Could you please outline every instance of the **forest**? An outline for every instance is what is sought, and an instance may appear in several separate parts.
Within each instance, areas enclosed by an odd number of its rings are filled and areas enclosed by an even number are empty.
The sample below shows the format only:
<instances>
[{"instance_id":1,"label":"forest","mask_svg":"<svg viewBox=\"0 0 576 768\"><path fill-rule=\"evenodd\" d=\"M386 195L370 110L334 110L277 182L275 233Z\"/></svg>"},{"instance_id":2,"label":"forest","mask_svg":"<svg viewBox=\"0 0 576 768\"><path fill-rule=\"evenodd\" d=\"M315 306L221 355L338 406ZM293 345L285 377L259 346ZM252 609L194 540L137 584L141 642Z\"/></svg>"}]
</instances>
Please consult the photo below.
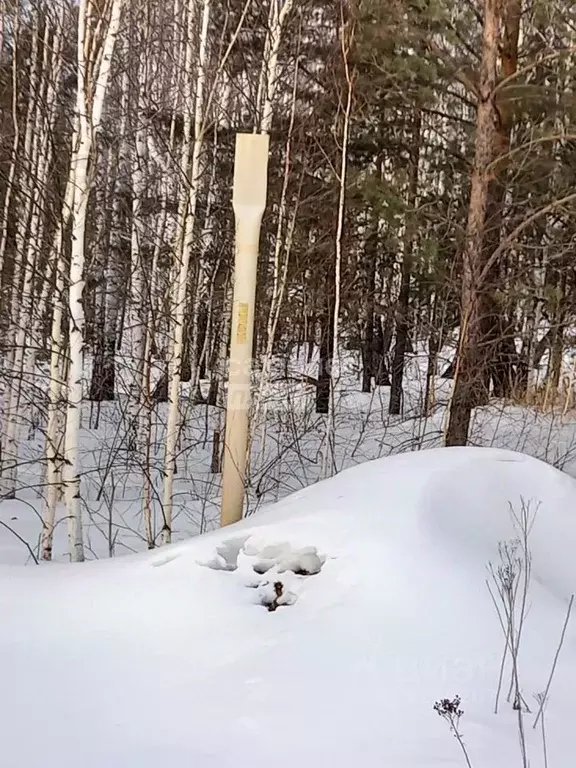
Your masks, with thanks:
<instances>
[{"instance_id":1,"label":"forest","mask_svg":"<svg viewBox=\"0 0 576 768\"><path fill-rule=\"evenodd\" d=\"M236 133L261 133L270 136L267 204L261 228L254 324L250 444L245 513L357 463L389 454L438 446L489 445L523 450L563 468L576 458L574 319L576 312L576 133L576 5L563 0L0 0L0 378L1 400L0 509L3 537L17 544L20 559L80 561L159 546L218 526L234 269L235 220L231 202Z\"/></svg>"}]
</instances>

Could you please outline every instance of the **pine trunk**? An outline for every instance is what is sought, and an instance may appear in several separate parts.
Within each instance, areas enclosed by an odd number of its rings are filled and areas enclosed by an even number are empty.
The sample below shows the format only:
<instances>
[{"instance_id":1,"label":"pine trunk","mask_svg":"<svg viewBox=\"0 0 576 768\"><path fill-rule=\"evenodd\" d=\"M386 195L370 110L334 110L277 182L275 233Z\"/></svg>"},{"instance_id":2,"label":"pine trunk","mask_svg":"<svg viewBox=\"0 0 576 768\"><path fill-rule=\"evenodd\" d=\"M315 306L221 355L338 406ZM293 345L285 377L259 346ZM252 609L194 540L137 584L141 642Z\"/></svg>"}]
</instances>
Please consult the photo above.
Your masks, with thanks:
<instances>
[{"instance_id":1,"label":"pine trunk","mask_svg":"<svg viewBox=\"0 0 576 768\"><path fill-rule=\"evenodd\" d=\"M463 258L459 350L445 441L447 446L467 445L473 408L485 386L486 366L482 344L483 340L482 325L488 313L486 306L486 281L484 257L484 240L487 208L489 200L489 185L492 173L490 167L493 159L498 120L495 98L498 56L499 0L485 0L482 54L477 110L474 159Z\"/></svg>"}]
</instances>

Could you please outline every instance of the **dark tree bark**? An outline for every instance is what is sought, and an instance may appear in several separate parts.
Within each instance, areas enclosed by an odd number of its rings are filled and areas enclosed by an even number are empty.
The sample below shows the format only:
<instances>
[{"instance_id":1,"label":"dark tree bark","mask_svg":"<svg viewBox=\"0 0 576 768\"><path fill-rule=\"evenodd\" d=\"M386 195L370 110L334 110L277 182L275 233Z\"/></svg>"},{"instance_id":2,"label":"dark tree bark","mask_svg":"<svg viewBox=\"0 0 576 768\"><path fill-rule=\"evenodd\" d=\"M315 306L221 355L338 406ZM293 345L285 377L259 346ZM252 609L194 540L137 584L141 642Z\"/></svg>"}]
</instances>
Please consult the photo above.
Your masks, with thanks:
<instances>
[{"instance_id":1,"label":"dark tree bark","mask_svg":"<svg viewBox=\"0 0 576 768\"><path fill-rule=\"evenodd\" d=\"M390 348L392 332L392 324L389 318L383 323L380 317L375 322L374 358L374 377L376 386L390 386L390 378L388 368L386 361Z\"/></svg>"},{"instance_id":2,"label":"dark tree bark","mask_svg":"<svg viewBox=\"0 0 576 768\"><path fill-rule=\"evenodd\" d=\"M308 337L307 342L308 346L307 357L307 363L310 364L313 358L314 351L315 347L315 342L317 322L316 317L314 314L309 317L307 328Z\"/></svg>"},{"instance_id":3,"label":"dark tree bark","mask_svg":"<svg viewBox=\"0 0 576 768\"><path fill-rule=\"evenodd\" d=\"M213 406L217 405L218 399L219 383L217 377L211 377L206 401L208 405Z\"/></svg>"},{"instance_id":4,"label":"dark tree bark","mask_svg":"<svg viewBox=\"0 0 576 768\"><path fill-rule=\"evenodd\" d=\"M442 378L447 380L449 379L453 379L455 375L456 367L456 354L454 359L450 362L443 372L442 374Z\"/></svg>"},{"instance_id":5,"label":"dark tree bark","mask_svg":"<svg viewBox=\"0 0 576 768\"><path fill-rule=\"evenodd\" d=\"M362 309L361 348L362 360L362 392L370 394L372 387L372 380L375 374L374 322L375 302L377 247L377 233L373 227L367 241L364 253L363 278L364 299Z\"/></svg>"},{"instance_id":6,"label":"dark tree bark","mask_svg":"<svg viewBox=\"0 0 576 768\"><path fill-rule=\"evenodd\" d=\"M331 393L331 372L334 342L332 317L329 313L322 318L321 329L320 354L318 376L318 382L316 392L316 413L321 414L327 414L329 411L329 405Z\"/></svg>"},{"instance_id":7,"label":"dark tree bark","mask_svg":"<svg viewBox=\"0 0 576 768\"><path fill-rule=\"evenodd\" d=\"M361 391L364 393L370 393L372 390L372 381L374 374L374 364L373 360L374 354L374 320L372 316L372 321L366 321L364 327L362 350L362 380Z\"/></svg>"},{"instance_id":8,"label":"dark tree bark","mask_svg":"<svg viewBox=\"0 0 576 768\"><path fill-rule=\"evenodd\" d=\"M206 307L202 307L199 318L199 358L198 362L199 376L199 380L205 380L207 376L207 362L209 346L207 336L209 331L208 324L208 312Z\"/></svg>"},{"instance_id":9,"label":"dark tree bark","mask_svg":"<svg viewBox=\"0 0 576 768\"><path fill-rule=\"evenodd\" d=\"M551 345L550 362L547 375L550 391L556 395L558 391L560 382L564 346L563 341L564 341L565 325L561 322L554 330L552 346Z\"/></svg>"},{"instance_id":10,"label":"dark tree bark","mask_svg":"<svg viewBox=\"0 0 576 768\"><path fill-rule=\"evenodd\" d=\"M415 210L418 187L418 173L421 124L421 116L418 112L414 122L410 152L409 185L406 220L406 232L401 272L401 283L396 316L396 339L394 349L389 407L389 414L394 415L399 415L402 409L403 399L403 384L405 357L408 350L410 322L410 288L414 240L414 226Z\"/></svg>"},{"instance_id":11,"label":"dark tree bark","mask_svg":"<svg viewBox=\"0 0 576 768\"><path fill-rule=\"evenodd\" d=\"M102 339L98 335L96 344L90 388L89 393L89 399L96 402L114 401L115 395L115 341L112 339Z\"/></svg>"},{"instance_id":12,"label":"dark tree bark","mask_svg":"<svg viewBox=\"0 0 576 768\"><path fill-rule=\"evenodd\" d=\"M168 374L166 370L161 376L158 381L152 393L152 401L154 402L163 403L168 401Z\"/></svg>"},{"instance_id":13,"label":"dark tree bark","mask_svg":"<svg viewBox=\"0 0 576 768\"><path fill-rule=\"evenodd\" d=\"M191 311L186 317L184 321L184 335L180 381L186 383L190 382L192 369L190 356L192 351L192 347L191 328L192 324Z\"/></svg>"},{"instance_id":14,"label":"dark tree bark","mask_svg":"<svg viewBox=\"0 0 576 768\"><path fill-rule=\"evenodd\" d=\"M545 335L540 341L536 343L536 347L534 357L534 363L537 368L540 364L543 356L547 349L550 347L552 339L552 334L549 330Z\"/></svg>"},{"instance_id":15,"label":"dark tree bark","mask_svg":"<svg viewBox=\"0 0 576 768\"><path fill-rule=\"evenodd\" d=\"M316 414L328 414L331 392L331 378L334 346L333 299L333 275L327 274L325 284L326 295L322 314L319 320L321 334L318 376L318 382L316 392Z\"/></svg>"},{"instance_id":16,"label":"dark tree bark","mask_svg":"<svg viewBox=\"0 0 576 768\"><path fill-rule=\"evenodd\" d=\"M434 389L433 385L436 372L438 357L440 346L440 334L437 326L438 320L438 296L436 292L433 299L430 317L430 327L428 343L428 355L424 401L424 414L430 414L434 404Z\"/></svg>"},{"instance_id":17,"label":"dark tree bark","mask_svg":"<svg viewBox=\"0 0 576 768\"><path fill-rule=\"evenodd\" d=\"M547 373L547 400L550 395L555 399L559 388L562 366L564 346L564 338L566 330L566 322L565 299L567 283L567 268L560 269L560 276L556 271L556 279L554 280L557 298L554 309L552 320L550 348L550 355Z\"/></svg>"},{"instance_id":18,"label":"dark tree bark","mask_svg":"<svg viewBox=\"0 0 576 768\"><path fill-rule=\"evenodd\" d=\"M104 211L104 228L93 267L96 281L94 292L95 300L93 330L93 365L89 391L89 399L96 402L111 401L115 399L115 357L117 341L116 334L117 314L107 319L107 311L111 310L107 303L107 291L116 292L119 288L117 281L108 279L112 276L117 277L119 273L118 266L123 259L121 233L121 229L125 224L123 210L117 206L113 208L109 203L111 196L120 193L113 182L107 186L104 198L100 202ZM117 152L112 159L113 166L118 166ZM110 259L114 259L112 271L110 268ZM107 334L107 326L113 330ZM112 301L111 307L119 306Z\"/></svg>"},{"instance_id":19,"label":"dark tree bark","mask_svg":"<svg viewBox=\"0 0 576 768\"><path fill-rule=\"evenodd\" d=\"M209 349L209 360L210 378L209 387L207 395L207 404L211 406L218 406L218 401L219 389L222 385L217 374L218 359L219 351L222 342L220 338L221 334L225 331L225 323L220 322L213 324L213 329L211 341Z\"/></svg>"},{"instance_id":20,"label":"dark tree bark","mask_svg":"<svg viewBox=\"0 0 576 768\"><path fill-rule=\"evenodd\" d=\"M498 398L507 398L511 397L516 388L519 368L519 362L514 339L515 333L515 329L513 325L509 323L506 326L502 321L497 326L500 330L500 337L497 342L496 351L496 358L492 364L491 376L492 380L494 396Z\"/></svg>"},{"instance_id":21,"label":"dark tree bark","mask_svg":"<svg viewBox=\"0 0 576 768\"><path fill-rule=\"evenodd\" d=\"M113 401L115 394L115 368L114 364L115 354L115 339L106 339L105 332L105 315L106 311L105 300L106 284L102 273L100 284L96 287L95 296L96 301L93 331L93 365L89 393L89 399L94 402ZM112 349L108 348L111 344Z\"/></svg>"}]
</instances>

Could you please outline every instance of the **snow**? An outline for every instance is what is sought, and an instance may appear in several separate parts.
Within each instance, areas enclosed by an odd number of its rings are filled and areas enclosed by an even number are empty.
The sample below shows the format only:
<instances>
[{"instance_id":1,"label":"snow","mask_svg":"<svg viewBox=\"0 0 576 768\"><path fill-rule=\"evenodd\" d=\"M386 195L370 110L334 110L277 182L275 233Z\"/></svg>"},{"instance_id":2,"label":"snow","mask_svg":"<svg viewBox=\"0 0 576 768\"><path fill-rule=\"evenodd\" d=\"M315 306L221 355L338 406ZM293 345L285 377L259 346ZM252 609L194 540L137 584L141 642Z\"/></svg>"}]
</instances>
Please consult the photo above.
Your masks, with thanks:
<instances>
[{"instance_id":1,"label":"snow","mask_svg":"<svg viewBox=\"0 0 576 768\"><path fill-rule=\"evenodd\" d=\"M530 539L533 575L519 661L522 692L533 713L524 715L532 767L544 765L539 731L532 728L537 708L533 695L545 689L576 580L576 480L550 466L520 453L494 449L431 449L367 462L284 498L233 527L145 553L79 564L0 567L2 768L227 768L242 765L258 768L381 766L389 768L441 768L466 764L457 742L433 708L435 701L460 695L464 712L460 726L474 768L508 768L521 764L516 713L505 700L509 670L498 716L493 711L504 639L486 583L488 562L497 563L499 543L516 535L510 508L538 507ZM576 622L569 622L545 715L550 768L567 768L573 764L572 728L576 715ZM283 584L277 610L267 610L279 581Z\"/></svg>"},{"instance_id":2,"label":"snow","mask_svg":"<svg viewBox=\"0 0 576 768\"><path fill-rule=\"evenodd\" d=\"M309 360L307 344L272 359L272 375L264 388L260 417L251 423L253 443L249 468L247 514L320 480L328 463L334 473L366 461L406 451L427 449L443 444L452 381L436 377L434 406L429 413L423 408L428 362L427 345L419 341L406 361L402 416L388 415L389 387L374 387L372 393L360 393L361 363L358 352L340 347L340 355L334 362L334 421L333 462L325 462L327 417L314 412L314 390L305 377L316 377L319 363L317 347ZM143 473L142 458L128 450L127 393L130 360L116 356L117 401L101 403L83 402L80 440L81 490L86 558L93 559L115 557L148 549L142 511L146 476L151 482L152 527L156 542L161 541L163 521L161 502L163 491L167 412L166 403L155 404L151 415L150 468ZM211 470L215 430L222 427L220 409L205 405L193 405L189 383L182 386L181 401L186 404L174 486L173 540L177 541L216 528L219 522L221 475ZM495 447L524 452L576 475L576 413L562 397L556 407L544 410L496 400L474 412L469 443L476 446ZM19 444L20 462L15 500L0 500L0 562L13 564L30 563L39 556L46 491L45 430L39 409ZM65 504L57 505L53 558L58 561L69 561ZM454 331L439 359L438 372L444 371L453 356L458 330ZM45 392L49 379L45 363L39 364L34 391ZM151 379L154 386L165 367L155 360ZM85 379L89 381L93 359L87 353ZM254 392L260 387L260 371L255 365ZM205 395L209 387L208 379L201 382ZM565 372L572 370L566 361Z\"/></svg>"},{"instance_id":3,"label":"snow","mask_svg":"<svg viewBox=\"0 0 576 768\"><path fill-rule=\"evenodd\" d=\"M302 375L317 375L317 349L309 363L304 347L287 359L274 359L272 380L265 389L260 419L252 424L253 440L247 503L248 514L317 481L323 475L327 417L314 413L314 388L302 381ZM92 559L114 557L148 549L142 513L144 482L141 460L127 449L127 403L121 391L117 402L84 404L80 443L81 479L86 557ZM358 354L345 350L335 366L334 472L386 455L442 445L452 382L437 378L435 406L430 414L423 411L425 382L428 359L425 347L421 344L407 362L402 416L388 415L389 387L376 387L371 394L360 392ZM544 411L496 400L475 412L469 442L473 445L522 451L576 475L576 410L559 408ZM217 527L219 519L221 475L211 472L214 433L221 415L214 407L187 404L174 487L173 538L178 541ZM16 500L1 500L0 509L0 563L23 564L38 556L46 491L45 432L38 423L19 444L20 461ZM166 405L161 403L153 409L150 454L151 503L155 540L161 540L163 520L161 508L167 416ZM58 505L53 557L60 562L69 560L65 505ZM120 358L116 375L120 385L130 364ZM453 352L445 349L438 370L445 369ZM188 403L191 394L188 385L182 385L182 403Z\"/></svg>"}]
</instances>

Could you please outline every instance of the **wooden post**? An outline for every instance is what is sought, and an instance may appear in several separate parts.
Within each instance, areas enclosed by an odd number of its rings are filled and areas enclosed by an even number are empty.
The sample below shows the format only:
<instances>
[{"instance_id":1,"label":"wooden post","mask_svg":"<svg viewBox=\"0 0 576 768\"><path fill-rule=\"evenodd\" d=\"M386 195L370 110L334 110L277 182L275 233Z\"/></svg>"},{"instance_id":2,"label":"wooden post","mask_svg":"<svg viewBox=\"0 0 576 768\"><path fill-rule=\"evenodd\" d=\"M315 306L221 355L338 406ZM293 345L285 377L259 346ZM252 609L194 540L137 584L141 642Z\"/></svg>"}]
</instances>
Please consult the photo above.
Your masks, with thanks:
<instances>
[{"instance_id":1,"label":"wooden post","mask_svg":"<svg viewBox=\"0 0 576 768\"><path fill-rule=\"evenodd\" d=\"M242 520L249 431L250 390L252 366L252 348L254 324L254 309L259 241L261 223L266 204L269 138L268 134L237 134L236 141L233 198L236 232L233 308L230 351L222 486L221 527Z\"/></svg>"}]
</instances>

